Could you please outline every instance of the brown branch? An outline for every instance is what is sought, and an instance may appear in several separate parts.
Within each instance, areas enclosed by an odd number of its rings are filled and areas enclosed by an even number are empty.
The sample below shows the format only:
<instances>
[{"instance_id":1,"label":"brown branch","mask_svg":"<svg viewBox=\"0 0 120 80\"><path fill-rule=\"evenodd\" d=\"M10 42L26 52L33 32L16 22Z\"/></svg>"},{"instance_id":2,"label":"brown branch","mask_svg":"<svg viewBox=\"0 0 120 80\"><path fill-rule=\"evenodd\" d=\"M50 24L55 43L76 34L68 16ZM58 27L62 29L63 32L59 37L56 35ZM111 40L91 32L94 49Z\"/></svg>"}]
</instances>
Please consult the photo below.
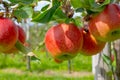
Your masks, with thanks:
<instances>
[{"instance_id":1,"label":"brown branch","mask_svg":"<svg viewBox=\"0 0 120 80\"><path fill-rule=\"evenodd\" d=\"M71 7L70 1L68 0L64 0L63 3L62 9L65 14L66 14L68 18L71 18L73 16L74 12L74 11Z\"/></svg>"}]
</instances>

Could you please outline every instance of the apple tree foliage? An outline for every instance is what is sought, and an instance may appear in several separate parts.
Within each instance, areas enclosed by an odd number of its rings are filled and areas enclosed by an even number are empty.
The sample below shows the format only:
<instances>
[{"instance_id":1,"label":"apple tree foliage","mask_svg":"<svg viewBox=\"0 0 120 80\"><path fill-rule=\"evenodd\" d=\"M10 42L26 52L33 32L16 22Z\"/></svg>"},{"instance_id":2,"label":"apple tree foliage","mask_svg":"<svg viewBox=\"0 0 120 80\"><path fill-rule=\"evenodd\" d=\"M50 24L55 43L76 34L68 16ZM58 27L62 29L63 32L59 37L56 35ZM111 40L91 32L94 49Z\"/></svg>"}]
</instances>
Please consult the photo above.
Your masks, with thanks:
<instances>
[{"instance_id":1,"label":"apple tree foliage","mask_svg":"<svg viewBox=\"0 0 120 80\"><path fill-rule=\"evenodd\" d=\"M58 23L63 22L67 23L72 22L76 24L76 25L80 27L84 25L87 20L89 20L91 14L95 14L100 12L104 9L106 5L114 2L114 0L0 0L0 4L3 6L0 6L0 16L3 13L5 13L5 16L10 18L15 19L19 22L20 22L24 19L30 18L32 22L34 22L46 24L52 22ZM115 66L115 62L111 63L110 58L105 55L103 55L103 60L107 63L109 67L113 70L113 68L111 67ZM44 1L48 2L48 4L43 6L39 11L35 11L34 7L38 6L38 2L41 2ZM18 42L16 45L17 48L19 49L23 52L29 52L29 49L27 49Z\"/></svg>"}]
</instances>

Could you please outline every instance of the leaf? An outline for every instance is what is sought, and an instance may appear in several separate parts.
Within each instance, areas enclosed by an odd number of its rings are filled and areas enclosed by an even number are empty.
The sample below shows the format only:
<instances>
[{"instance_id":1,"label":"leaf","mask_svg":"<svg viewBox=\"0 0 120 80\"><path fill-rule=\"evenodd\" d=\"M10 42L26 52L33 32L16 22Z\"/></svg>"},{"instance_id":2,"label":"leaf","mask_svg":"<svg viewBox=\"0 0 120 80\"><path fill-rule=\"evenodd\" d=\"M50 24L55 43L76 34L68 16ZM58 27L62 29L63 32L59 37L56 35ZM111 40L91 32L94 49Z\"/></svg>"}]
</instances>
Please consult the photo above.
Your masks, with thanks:
<instances>
[{"instance_id":1,"label":"leaf","mask_svg":"<svg viewBox=\"0 0 120 80\"><path fill-rule=\"evenodd\" d=\"M83 26L83 23L80 19L80 17L75 17L77 18L73 19L73 21L76 26L81 27Z\"/></svg>"},{"instance_id":2,"label":"leaf","mask_svg":"<svg viewBox=\"0 0 120 80\"><path fill-rule=\"evenodd\" d=\"M32 21L36 22L45 23L49 22L56 11L60 5L60 3L56 4L48 10L47 10L33 18Z\"/></svg>"},{"instance_id":3,"label":"leaf","mask_svg":"<svg viewBox=\"0 0 120 80\"><path fill-rule=\"evenodd\" d=\"M49 6L49 4L48 4L42 8L41 11L43 11L47 10L47 9Z\"/></svg>"},{"instance_id":4,"label":"leaf","mask_svg":"<svg viewBox=\"0 0 120 80\"><path fill-rule=\"evenodd\" d=\"M30 52L26 55L31 57L29 58L33 61L40 61L40 59L32 52Z\"/></svg>"},{"instance_id":5,"label":"leaf","mask_svg":"<svg viewBox=\"0 0 120 80\"><path fill-rule=\"evenodd\" d=\"M85 10L82 8L78 8L74 11L79 12L83 12Z\"/></svg>"},{"instance_id":6,"label":"leaf","mask_svg":"<svg viewBox=\"0 0 120 80\"><path fill-rule=\"evenodd\" d=\"M26 55L31 57L29 58L33 61L39 61L40 63L40 59L32 52L29 52L28 48L27 48L19 41L17 41L15 45L16 48L23 53L28 54Z\"/></svg>"},{"instance_id":7,"label":"leaf","mask_svg":"<svg viewBox=\"0 0 120 80\"><path fill-rule=\"evenodd\" d=\"M26 54L27 52L28 54L28 49L19 41L17 41L15 45L16 48L20 51Z\"/></svg>"},{"instance_id":8,"label":"leaf","mask_svg":"<svg viewBox=\"0 0 120 80\"><path fill-rule=\"evenodd\" d=\"M52 20L54 20L60 23L65 21L66 18L68 18L63 12L60 8L58 8L52 18Z\"/></svg>"},{"instance_id":9,"label":"leaf","mask_svg":"<svg viewBox=\"0 0 120 80\"><path fill-rule=\"evenodd\" d=\"M117 54L114 48L114 47L112 42L111 53L112 57L113 55L114 61L112 62L113 68L114 72L116 69L116 54Z\"/></svg>"},{"instance_id":10,"label":"leaf","mask_svg":"<svg viewBox=\"0 0 120 80\"><path fill-rule=\"evenodd\" d=\"M107 64L111 71L112 71L112 64L111 60L107 55L103 54L102 59L103 57L103 61Z\"/></svg>"},{"instance_id":11,"label":"leaf","mask_svg":"<svg viewBox=\"0 0 120 80\"><path fill-rule=\"evenodd\" d=\"M25 4L25 5L32 4L34 0L9 0L11 3L16 4L20 3Z\"/></svg>"},{"instance_id":12,"label":"leaf","mask_svg":"<svg viewBox=\"0 0 120 80\"><path fill-rule=\"evenodd\" d=\"M108 77L109 76L112 76L113 75L112 71L111 71L107 72Z\"/></svg>"},{"instance_id":13,"label":"leaf","mask_svg":"<svg viewBox=\"0 0 120 80\"><path fill-rule=\"evenodd\" d=\"M105 5L109 4L110 2L110 0L105 0L102 4L98 4L94 1L96 0L89 0L90 6L90 10L94 12L100 12L104 9Z\"/></svg>"},{"instance_id":14,"label":"leaf","mask_svg":"<svg viewBox=\"0 0 120 80\"><path fill-rule=\"evenodd\" d=\"M54 5L60 2L58 1L60 0L52 0L52 5Z\"/></svg>"},{"instance_id":15,"label":"leaf","mask_svg":"<svg viewBox=\"0 0 120 80\"><path fill-rule=\"evenodd\" d=\"M34 11L32 17L33 18L40 14L42 12L38 11Z\"/></svg>"},{"instance_id":16,"label":"leaf","mask_svg":"<svg viewBox=\"0 0 120 80\"><path fill-rule=\"evenodd\" d=\"M88 8L89 6L89 0L70 0L73 7L76 8Z\"/></svg>"},{"instance_id":17,"label":"leaf","mask_svg":"<svg viewBox=\"0 0 120 80\"><path fill-rule=\"evenodd\" d=\"M14 16L16 16L18 18L25 18L23 19L27 18L31 18L33 13L33 11L32 7L26 6L22 6L24 7L21 7L13 11L15 12L13 12Z\"/></svg>"},{"instance_id":18,"label":"leaf","mask_svg":"<svg viewBox=\"0 0 120 80\"><path fill-rule=\"evenodd\" d=\"M104 9L105 5L109 4L111 1L112 0L105 0L102 4L98 4L94 1L96 0L70 0L73 7L76 8L84 8L91 11L96 12L100 12Z\"/></svg>"}]
</instances>

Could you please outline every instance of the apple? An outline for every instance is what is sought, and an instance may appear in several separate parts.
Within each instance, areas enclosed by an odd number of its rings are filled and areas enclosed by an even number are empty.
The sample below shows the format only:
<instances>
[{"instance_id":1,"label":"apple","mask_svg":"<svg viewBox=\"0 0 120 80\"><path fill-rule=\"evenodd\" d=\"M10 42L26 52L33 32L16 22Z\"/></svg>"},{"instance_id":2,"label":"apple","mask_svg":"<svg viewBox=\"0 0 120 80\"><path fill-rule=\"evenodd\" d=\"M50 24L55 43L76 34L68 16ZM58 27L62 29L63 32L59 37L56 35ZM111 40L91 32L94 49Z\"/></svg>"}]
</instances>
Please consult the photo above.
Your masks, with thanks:
<instances>
[{"instance_id":1,"label":"apple","mask_svg":"<svg viewBox=\"0 0 120 80\"><path fill-rule=\"evenodd\" d=\"M0 17L0 52L1 52L11 49L15 44L18 38L18 30L15 23L10 19L8 18Z\"/></svg>"},{"instance_id":2,"label":"apple","mask_svg":"<svg viewBox=\"0 0 120 80\"><path fill-rule=\"evenodd\" d=\"M45 45L48 51L52 56L54 58L61 61L68 60L76 56L81 48L82 47L83 39L82 33L80 31L78 27L71 23L69 24L64 23L60 23L62 24L59 24L50 28L46 33L45 38Z\"/></svg>"},{"instance_id":3,"label":"apple","mask_svg":"<svg viewBox=\"0 0 120 80\"><path fill-rule=\"evenodd\" d=\"M100 52L101 50L102 52L102 50L105 46L106 42L103 42L98 40L90 33L89 29L87 30L84 28L80 28L81 33L82 31L83 37L83 45L80 51L80 54L87 55L87 56L91 56L96 54Z\"/></svg>"},{"instance_id":4,"label":"apple","mask_svg":"<svg viewBox=\"0 0 120 80\"><path fill-rule=\"evenodd\" d=\"M102 41L106 42L110 42L120 38L120 6L116 4L108 4L102 12L93 17L92 18L89 22L89 27L90 31L93 35L94 37Z\"/></svg>"},{"instance_id":5,"label":"apple","mask_svg":"<svg viewBox=\"0 0 120 80\"><path fill-rule=\"evenodd\" d=\"M18 39L16 40L19 40L24 46L24 44L26 40L26 36L25 32L22 27L21 28L18 24L17 26L18 30ZM15 46L15 45L10 49L3 52L6 53L15 53L19 51Z\"/></svg>"}]
</instances>

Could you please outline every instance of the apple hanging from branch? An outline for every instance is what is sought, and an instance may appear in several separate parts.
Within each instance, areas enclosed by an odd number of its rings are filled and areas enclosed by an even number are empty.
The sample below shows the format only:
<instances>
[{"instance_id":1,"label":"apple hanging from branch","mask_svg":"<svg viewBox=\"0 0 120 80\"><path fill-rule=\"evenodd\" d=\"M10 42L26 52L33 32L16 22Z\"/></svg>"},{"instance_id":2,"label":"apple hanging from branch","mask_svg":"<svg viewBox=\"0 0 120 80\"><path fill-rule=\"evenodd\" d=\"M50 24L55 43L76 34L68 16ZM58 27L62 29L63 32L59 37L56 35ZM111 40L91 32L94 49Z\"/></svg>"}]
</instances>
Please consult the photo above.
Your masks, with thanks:
<instances>
[{"instance_id":1,"label":"apple hanging from branch","mask_svg":"<svg viewBox=\"0 0 120 80\"><path fill-rule=\"evenodd\" d=\"M100 40L105 42L109 42L113 41L117 39L120 39L120 6L116 4L108 4L102 12L98 14L93 17L92 18L89 22L89 27L90 31L94 37Z\"/></svg>"},{"instance_id":2,"label":"apple hanging from branch","mask_svg":"<svg viewBox=\"0 0 120 80\"><path fill-rule=\"evenodd\" d=\"M26 36L25 32L22 27L21 27L18 25L16 25L18 29L18 39L16 39L20 41L18 42L22 42L20 43L24 44L26 40ZM19 51L15 46L15 44L12 48L6 51L3 52L5 53L15 53Z\"/></svg>"},{"instance_id":3,"label":"apple hanging from branch","mask_svg":"<svg viewBox=\"0 0 120 80\"><path fill-rule=\"evenodd\" d=\"M84 28L80 28L81 33L82 31L83 37L83 45L80 51L80 54L87 55L87 56L91 56L96 54L100 52L101 50L102 52L102 50L105 46L106 42L104 42L97 40L90 32L88 28L87 30L83 27Z\"/></svg>"},{"instance_id":4,"label":"apple hanging from branch","mask_svg":"<svg viewBox=\"0 0 120 80\"><path fill-rule=\"evenodd\" d=\"M14 46L17 41L18 37L18 30L15 23L11 20L12 19L0 17L0 52L2 52L6 51L10 49Z\"/></svg>"},{"instance_id":5,"label":"apple hanging from branch","mask_svg":"<svg viewBox=\"0 0 120 80\"><path fill-rule=\"evenodd\" d=\"M82 47L83 39L82 33L80 31L78 27L73 24L69 24L61 23L63 24L59 24L50 28L47 32L45 38L45 44L48 51L49 53L50 51L50 53L54 59L58 61L58 60L61 61L68 60L76 56L81 48Z\"/></svg>"}]
</instances>

